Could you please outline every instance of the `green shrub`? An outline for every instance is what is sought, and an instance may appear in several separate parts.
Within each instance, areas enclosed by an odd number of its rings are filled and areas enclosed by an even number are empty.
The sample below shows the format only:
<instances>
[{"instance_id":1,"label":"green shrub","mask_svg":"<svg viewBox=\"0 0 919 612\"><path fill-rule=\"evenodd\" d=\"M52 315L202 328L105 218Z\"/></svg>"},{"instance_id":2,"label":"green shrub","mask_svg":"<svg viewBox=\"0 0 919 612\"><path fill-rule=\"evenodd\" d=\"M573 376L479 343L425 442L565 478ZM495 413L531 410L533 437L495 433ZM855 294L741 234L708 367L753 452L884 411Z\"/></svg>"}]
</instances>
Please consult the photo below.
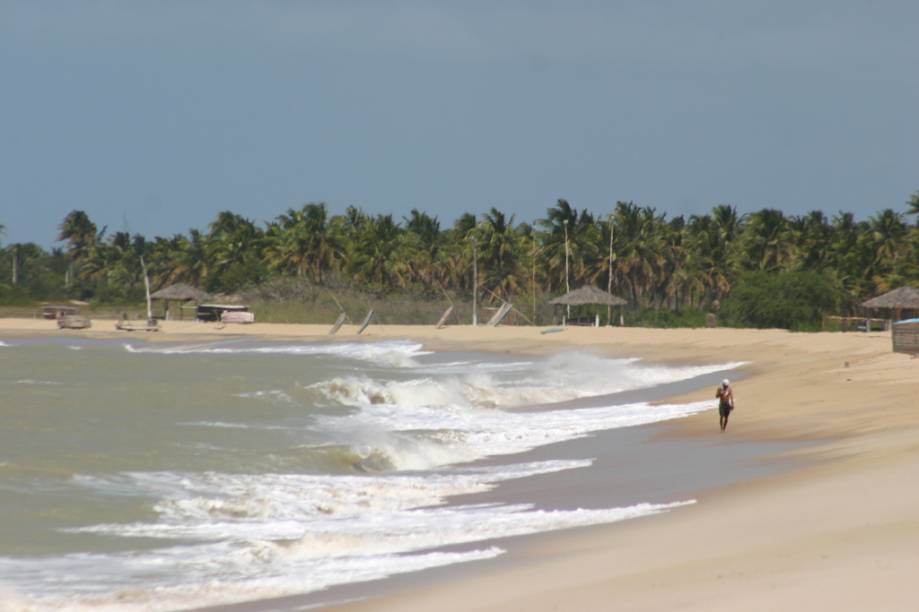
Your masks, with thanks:
<instances>
[{"instance_id":1,"label":"green shrub","mask_svg":"<svg viewBox=\"0 0 919 612\"><path fill-rule=\"evenodd\" d=\"M625 316L626 324L630 326L672 328L685 328L704 327L706 323L706 311L690 308L679 310L656 309L646 308L635 311L626 311Z\"/></svg>"},{"instance_id":2,"label":"green shrub","mask_svg":"<svg viewBox=\"0 0 919 612\"><path fill-rule=\"evenodd\" d=\"M722 319L727 325L766 328L782 328L799 331L812 331L821 329L822 315L836 311L843 293L834 277L811 271L796 271L779 273L753 272L743 275L735 285L722 310Z\"/></svg>"}]
</instances>

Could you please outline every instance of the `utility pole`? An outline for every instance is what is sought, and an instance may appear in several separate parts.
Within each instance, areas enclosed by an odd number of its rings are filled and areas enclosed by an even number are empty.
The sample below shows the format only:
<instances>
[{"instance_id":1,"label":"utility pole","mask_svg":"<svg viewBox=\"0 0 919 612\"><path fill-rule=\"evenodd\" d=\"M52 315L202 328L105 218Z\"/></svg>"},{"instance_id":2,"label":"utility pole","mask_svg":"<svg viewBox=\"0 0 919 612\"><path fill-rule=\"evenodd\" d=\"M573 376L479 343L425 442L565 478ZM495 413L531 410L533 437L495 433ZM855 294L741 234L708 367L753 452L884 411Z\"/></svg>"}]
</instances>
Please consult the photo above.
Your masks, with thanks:
<instances>
[{"instance_id":1,"label":"utility pole","mask_svg":"<svg viewBox=\"0 0 919 612\"><path fill-rule=\"evenodd\" d=\"M611 296L613 261L613 216L611 212L609 216L609 227L610 231L609 252L608 279L608 293ZM608 305L608 326L612 326L611 313L611 305Z\"/></svg>"},{"instance_id":2,"label":"utility pole","mask_svg":"<svg viewBox=\"0 0 919 612\"><path fill-rule=\"evenodd\" d=\"M474 256L473 285L473 302L472 325L477 327L477 238L473 235L472 237Z\"/></svg>"},{"instance_id":3,"label":"utility pole","mask_svg":"<svg viewBox=\"0 0 919 612\"><path fill-rule=\"evenodd\" d=\"M565 271L566 293L570 293L569 276L569 256L568 233L568 218L563 221L565 237ZM566 304L566 320L570 318L570 304Z\"/></svg>"},{"instance_id":4,"label":"utility pole","mask_svg":"<svg viewBox=\"0 0 919 612\"><path fill-rule=\"evenodd\" d=\"M18 269L19 249L18 244L15 244L10 247L12 264L12 285L18 285Z\"/></svg>"},{"instance_id":5,"label":"utility pole","mask_svg":"<svg viewBox=\"0 0 919 612\"><path fill-rule=\"evenodd\" d=\"M532 283L531 287L532 291L532 309L534 326L536 323L536 257L537 253L536 244L536 237L535 232L532 235L533 248L532 253Z\"/></svg>"}]
</instances>

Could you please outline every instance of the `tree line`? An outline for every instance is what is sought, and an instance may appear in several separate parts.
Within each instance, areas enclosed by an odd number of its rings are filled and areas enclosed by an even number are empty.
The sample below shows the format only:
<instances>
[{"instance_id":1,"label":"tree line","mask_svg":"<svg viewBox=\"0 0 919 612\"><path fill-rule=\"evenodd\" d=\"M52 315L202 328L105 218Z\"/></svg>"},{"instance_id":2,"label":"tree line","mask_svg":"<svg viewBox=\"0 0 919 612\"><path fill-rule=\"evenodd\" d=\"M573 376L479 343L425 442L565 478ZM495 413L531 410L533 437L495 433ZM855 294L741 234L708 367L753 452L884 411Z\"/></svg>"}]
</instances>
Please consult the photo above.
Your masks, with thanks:
<instances>
[{"instance_id":1,"label":"tree line","mask_svg":"<svg viewBox=\"0 0 919 612\"><path fill-rule=\"evenodd\" d=\"M707 214L671 217L648 206L618 201L607 214L578 210L562 198L534 223L522 222L494 207L479 216L464 212L447 228L437 218L415 208L400 220L390 214L369 214L356 206L332 216L323 202L292 208L263 225L230 211L220 212L205 230L154 238L99 228L84 211L73 210L61 222L57 238L63 246L48 251L35 244L12 244L0 250L0 299L7 301L66 297L102 301L138 299L144 289L140 258L145 260L154 290L180 280L214 293L233 293L279 278L298 278L318 286L358 288L380 294L399 292L469 296L473 290L473 267L477 264L479 299L528 301L530 295L556 295L570 288L588 284L612 291L636 307L659 310L713 310L756 285L782 279L824 296L825 308L851 313L862 300L901 285L919 281L919 225L909 219L919 217L919 191L909 197L905 213L885 208L864 221L845 211L830 218L816 210L797 217L769 207L743 216L731 205L717 205Z\"/></svg>"}]
</instances>

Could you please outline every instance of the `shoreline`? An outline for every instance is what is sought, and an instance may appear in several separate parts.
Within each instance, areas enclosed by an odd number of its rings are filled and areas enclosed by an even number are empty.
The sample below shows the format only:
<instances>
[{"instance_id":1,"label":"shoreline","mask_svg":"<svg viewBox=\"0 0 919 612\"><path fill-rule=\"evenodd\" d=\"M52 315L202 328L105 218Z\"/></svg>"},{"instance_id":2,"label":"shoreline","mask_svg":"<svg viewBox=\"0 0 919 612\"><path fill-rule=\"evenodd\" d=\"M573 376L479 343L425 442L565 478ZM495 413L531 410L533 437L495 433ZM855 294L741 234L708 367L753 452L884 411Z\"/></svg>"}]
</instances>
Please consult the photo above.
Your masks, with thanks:
<instances>
[{"instance_id":1,"label":"shoreline","mask_svg":"<svg viewBox=\"0 0 919 612\"><path fill-rule=\"evenodd\" d=\"M919 390L919 361L891 353L888 333L792 333L776 330L701 329L570 328L560 333L540 335L538 328L372 326L364 337L355 337L346 326L337 336L327 336L327 325L280 325L226 326L220 330L189 322L166 322L157 334L128 334L97 329L79 333L57 331L54 321L0 319L0 336L37 335L133 338L172 341L228 339L243 336L283 339L357 341L408 338L430 347L523 353L590 349L616 356L638 356L665 363L751 361L735 390L738 408L725 435L753 441L814 440L790 455L808 460L808 466L711 491L694 506L648 519L518 538L511 563L475 563L489 571L460 569L401 592L343 605L345 610L598 609L762 609L815 607L911 609L914 576L919 564L919 411L914 408ZM718 439L710 413L679 420L664 436ZM671 401L708 400L708 389L667 398Z\"/></svg>"}]
</instances>

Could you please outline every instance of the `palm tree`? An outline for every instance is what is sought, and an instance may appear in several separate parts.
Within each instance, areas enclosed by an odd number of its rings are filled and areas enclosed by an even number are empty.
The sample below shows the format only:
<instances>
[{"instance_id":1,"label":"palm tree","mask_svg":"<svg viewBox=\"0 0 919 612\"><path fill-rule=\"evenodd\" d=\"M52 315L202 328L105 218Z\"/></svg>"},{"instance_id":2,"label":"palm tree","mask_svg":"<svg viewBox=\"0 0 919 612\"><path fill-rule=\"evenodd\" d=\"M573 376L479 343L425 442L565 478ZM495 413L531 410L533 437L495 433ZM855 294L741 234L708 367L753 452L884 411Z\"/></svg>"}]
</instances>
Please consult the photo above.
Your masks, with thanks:
<instances>
[{"instance_id":1,"label":"palm tree","mask_svg":"<svg viewBox=\"0 0 919 612\"><path fill-rule=\"evenodd\" d=\"M686 229L688 243L687 254L687 264L696 269L712 304L719 303L730 292L732 275L730 264L733 241L738 231L739 224L736 220L736 212L732 215L724 215L723 207L717 207L711 215L690 216Z\"/></svg>"},{"instance_id":2,"label":"palm tree","mask_svg":"<svg viewBox=\"0 0 919 612\"><path fill-rule=\"evenodd\" d=\"M904 239L908 229L900 214L888 208L875 215L869 220L870 228L870 236L874 249L874 260L876 264L895 266L899 257L903 250Z\"/></svg>"},{"instance_id":3,"label":"palm tree","mask_svg":"<svg viewBox=\"0 0 919 612\"><path fill-rule=\"evenodd\" d=\"M566 248L566 238L570 242L572 238L571 233L576 225L578 216L577 210L572 207L566 199L558 199L555 206L547 209L546 218L537 220L537 224L542 227L543 257L546 267L546 273L549 291L554 284L564 285L564 268Z\"/></svg>"},{"instance_id":4,"label":"palm tree","mask_svg":"<svg viewBox=\"0 0 919 612\"><path fill-rule=\"evenodd\" d=\"M551 292L556 285L564 289L566 282L565 274L566 250L570 268L570 260L575 260L578 247L578 211L570 205L566 199L558 199L555 206L547 209L546 218L537 220L537 224L543 228L542 241L542 259L546 275L547 290Z\"/></svg>"},{"instance_id":5,"label":"palm tree","mask_svg":"<svg viewBox=\"0 0 919 612\"><path fill-rule=\"evenodd\" d=\"M441 235L440 224L437 218L413 208L408 218L404 218L405 224L405 237L407 248L411 255L413 274L415 280L428 287L436 282L440 283L442 275L438 273L440 268Z\"/></svg>"},{"instance_id":6,"label":"palm tree","mask_svg":"<svg viewBox=\"0 0 919 612\"><path fill-rule=\"evenodd\" d=\"M325 203L310 203L304 205L300 210L288 209L287 213L280 216L268 227L265 254L265 259L269 268L286 272L293 272L302 277L309 269L313 282L322 283L323 272L331 268L340 255L340 250L329 228Z\"/></svg>"},{"instance_id":7,"label":"palm tree","mask_svg":"<svg viewBox=\"0 0 919 612\"><path fill-rule=\"evenodd\" d=\"M617 202L613 215L615 231L614 243L615 264L614 268L616 280L614 284L622 288L631 298L633 302L647 305L652 297L646 294L650 293L657 272L661 263L661 233L655 230L659 219L654 209L647 207L642 208L631 202Z\"/></svg>"},{"instance_id":8,"label":"palm tree","mask_svg":"<svg viewBox=\"0 0 919 612\"><path fill-rule=\"evenodd\" d=\"M741 267L750 270L779 271L791 257L794 247L793 240L789 233L788 221L779 209L763 209L754 213L750 216L743 235Z\"/></svg>"},{"instance_id":9,"label":"palm tree","mask_svg":"<svg viewBox=\"0 0 919 612\"><path fill-rule=\"evenodd\" d=\"M177 250L175 254L176 280L182 280L198 287L204 286L208 278L210 259L208 253L207 240L206 236L196 229L190 229L188 238L181 237L177 242Z\"/></svg>"},{"instance_id":10,"label":"palm tree","mask_svg":"<svg viewBox=\"0 0 919 612\"><path fill-rule=\"evenodd\" d=\"M354 240L351 245L351 256L350 267L355 276L360 282L373 283L381 290L407 286L411 275L410 261L405 257L399 256L405 254L402 230L390 215L379 215L362 221L359 225Z\"/></svg>"},{"instance_id":11,"label":"palm tree","mask_svg":"<svg viewBox=\"0 0 919 612\"><path fill-rule=\"evenodd\" d=\"M484 214L476 232L478 240L481 268L485 274L485 285L501 298L506 299L519 291L522 285L520 243L518 234L514 226L514 216L507 218L504 213L493 207Z\"/></svg>"},{"instance_id":12,"label":"palm tree","mask_svg":"<svg viewBox=\"0 0 919 612\"><path fill-rule=\"evenodd\" d=\"M907 202L908 208L907 214L913 215L917 215L917 220L919 220L919 191L917 191L912 194Z\"/></svg>"},{"instance_id":13,"label":"palm tree","mask_svg":"<svg viewBox=\"0 0 919 612\"><path fill-rule=\"evenodd\" d=\"M803 216L792 218L789 224L791 232L791 237L796 245L795 254L796 268L803 270L822 270L827 264L829 255L832 230L823 211L815 210Z\"/></svg>"},{"instance_id":14,"label":"palm tree","mask_svg":"<svg viewBox=\"0 0 919 612\"><path fill-rule=\"evenodd\" d=\"M212 274L209 278L209 290L233 291L245 285L257 283L261 278L261 251L263 244L264 234L252 221L229 211L224 211L219 213L215 221L211 223L206 243L206 252Z\"/></svg>"},{"instance_id":15,"label":"palm tree","mask_svg":"<svg viewBox=\"0 0 919 612\"><path fill-rule=\"evenodd\" d=\"M68 242L68 253L70 260L70 266L67 276L68 284L74 280L75 273L79 274L79 267L80 263L90 257L96 246L101 240L105 232L105 227L101 232L97 232L97 227L83 210L72 210L65 218L59 228L57 240Z\"/></svg>"}]
</instances>

